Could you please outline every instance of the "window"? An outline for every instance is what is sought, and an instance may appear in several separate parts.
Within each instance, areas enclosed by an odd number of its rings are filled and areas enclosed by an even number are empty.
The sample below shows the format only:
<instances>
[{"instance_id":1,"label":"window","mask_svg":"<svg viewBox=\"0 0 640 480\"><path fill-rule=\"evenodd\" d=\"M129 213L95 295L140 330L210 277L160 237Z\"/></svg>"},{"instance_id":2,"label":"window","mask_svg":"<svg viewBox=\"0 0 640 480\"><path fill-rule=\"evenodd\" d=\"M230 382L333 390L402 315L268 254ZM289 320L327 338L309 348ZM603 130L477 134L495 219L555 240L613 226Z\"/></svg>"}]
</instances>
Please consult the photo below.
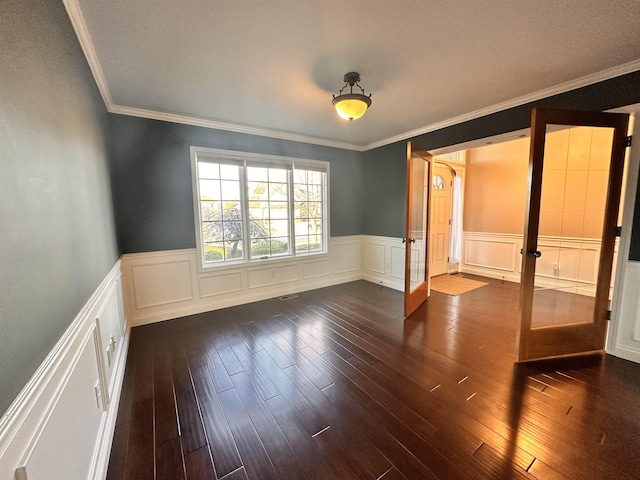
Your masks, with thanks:
<instances>
[{"instance_id":1,"label":"window","mask_svg":"<svg viewBox=\"0 0 640 480\"><path fill-rule=\"evenodd\" d=\"M328 163L314 161L191 147L197 244L201 266L206 267L233 262L241 262L326 253L328 236Z\"/></svg>"},{"instance_id":2,"label":"window","mask_svg":"<svg viewBox=\"0 0 640 480\"><path fill-rule=\"evenodd\" d=\"M436 189L440 190L440 189L444 190L446 188L445 183L445 182L442 176L436 174L436 175L433 176L433 188Z\"/></svg>"}]
</instances>

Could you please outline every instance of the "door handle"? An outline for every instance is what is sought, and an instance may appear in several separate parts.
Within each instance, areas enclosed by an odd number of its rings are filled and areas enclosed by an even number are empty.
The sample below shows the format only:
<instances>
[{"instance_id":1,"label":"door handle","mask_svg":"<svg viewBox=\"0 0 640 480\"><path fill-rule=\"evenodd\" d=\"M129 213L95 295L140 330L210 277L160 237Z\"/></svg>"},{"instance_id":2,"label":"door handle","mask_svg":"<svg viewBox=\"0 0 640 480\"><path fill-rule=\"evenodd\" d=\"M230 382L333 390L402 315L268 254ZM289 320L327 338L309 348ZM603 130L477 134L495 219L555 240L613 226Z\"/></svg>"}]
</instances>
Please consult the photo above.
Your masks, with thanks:
<instances>
[{"instance_id":1,"label":"door handle","mask_svg":"<svg viewBox=\"0 0 640 480\"><path fill-rule=\"evenodd\" d=\"M407 240L411 243L415 243L416 240L414 238L410 238Z\"/></svg>"},{"instance_id":2,"label":"door handle","mask_svg":"<svg viewBox=\"0 0 640 480\"><path fill-rule=\"evenodd\" d=\"M403 238L402 241L403 244L406 243L406 238Z\"/></svg>"},{"instance_id":3,"label":"door handle","mask_svg":"<svg viewBox=\"0 0 640 480\"><path fill-rule=\"evenodd\" d=\"M541 252L537 250L532 249L527 252L528 257L537 258L541 257Z\"/></svg>"}]
</instances>

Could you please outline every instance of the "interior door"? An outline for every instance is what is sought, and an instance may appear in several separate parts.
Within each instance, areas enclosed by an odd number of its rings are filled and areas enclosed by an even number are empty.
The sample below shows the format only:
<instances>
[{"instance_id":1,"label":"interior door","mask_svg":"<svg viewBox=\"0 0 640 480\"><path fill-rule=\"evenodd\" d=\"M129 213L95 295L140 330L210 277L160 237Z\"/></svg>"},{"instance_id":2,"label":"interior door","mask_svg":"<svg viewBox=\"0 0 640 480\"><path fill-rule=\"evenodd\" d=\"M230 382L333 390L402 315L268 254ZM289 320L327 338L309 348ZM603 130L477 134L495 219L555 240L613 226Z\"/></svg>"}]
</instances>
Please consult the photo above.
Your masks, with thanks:
<instances>
[{"instance_id":1,"label":"interior door","mask_svg":"<svg viewBox=\"0 0 640 480\"><path fill-rule=\"evenodd\" d=\"M450 246L451 212L453 177L450 168L444 165L435 163L432 167L433 172L431 186L430 227L429 262L429 277L445 274L448 272L448 266Z\"/></svg>"},{"instance_id":2,"label":"interior door","mask_svg":"<svg viewBox=\"0 0 640 480\"><path fill-rule=\"evenodd\" d=\"M603 350L605 342L609 296L627 135L628 115L620 114L543 109L534 109L532 113L532 128L529 169L529 190L523 246L517 355L518 362Z\"/></svg>"},{"instance_id":3,"label":"interior door","mask_svg":"<svg viewBox=\"0 0 640 480\"><path fill-rule=\"evenodd\" d=\"M429 296L427 251L429 199L431 175L431 155L411 142L407 143L407 204L406 235L403 240L406 249L405 258L405 279L404 312L405 318L412 314Z\"/></svg>"}]
</instances>

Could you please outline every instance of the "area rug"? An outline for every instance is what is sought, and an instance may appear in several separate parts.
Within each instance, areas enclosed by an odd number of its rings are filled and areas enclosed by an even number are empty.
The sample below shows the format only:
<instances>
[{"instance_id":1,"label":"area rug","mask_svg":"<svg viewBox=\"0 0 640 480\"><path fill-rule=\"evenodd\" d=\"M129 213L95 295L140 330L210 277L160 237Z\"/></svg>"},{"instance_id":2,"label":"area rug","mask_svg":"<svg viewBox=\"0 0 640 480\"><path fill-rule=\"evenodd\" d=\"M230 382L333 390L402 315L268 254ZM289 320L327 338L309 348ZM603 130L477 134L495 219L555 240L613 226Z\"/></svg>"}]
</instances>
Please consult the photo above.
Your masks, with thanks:
<instances>
[{"instance_id":1,"label":"area rug","mask_svg":"<svg viewBox=\"0 0 640 480\"><path fill-rule=\"evenodd\" d=\"M431 278L431 290L454 296L460 295L484 286L489 284L488 283L470 279L457 275L444 274Z\"/></svg>"}]
</instances>

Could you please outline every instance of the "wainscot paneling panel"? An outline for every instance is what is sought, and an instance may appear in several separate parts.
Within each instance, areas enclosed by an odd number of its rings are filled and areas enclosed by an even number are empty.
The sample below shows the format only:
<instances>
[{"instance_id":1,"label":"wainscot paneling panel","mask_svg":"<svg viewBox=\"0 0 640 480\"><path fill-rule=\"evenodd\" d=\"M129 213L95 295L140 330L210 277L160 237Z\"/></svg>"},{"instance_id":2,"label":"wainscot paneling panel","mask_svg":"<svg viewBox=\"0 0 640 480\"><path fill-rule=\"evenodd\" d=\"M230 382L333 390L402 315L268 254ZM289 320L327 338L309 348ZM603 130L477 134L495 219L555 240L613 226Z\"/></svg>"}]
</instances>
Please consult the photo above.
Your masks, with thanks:
<instances>
[{"instance_id":1,"label":"wainscot paneling panel","mask_svg":"<svg viewBox=\"0 0 640 480\"><path fill-rule=\"evenodd\" d=\"M81 479L88 478L100 423L103 415L103 402L99 390L99 376L96 346L97 334L95 328L86 335L79 352L70 368L70 373L66 380L59 397L55 399L50 415L45 421L42 429L29 447L16 476L19 480Z\"/></svg>"},{"instance_id":2,"label":"wainscot paneling panel","mask_svg":"<svg viewBox=\"0 0 640 480\"><path fill-rule=\"evenodd\" d=\"M363 236L364 251L365 251L362 274L362 278L368 281L382 285L401 291L404 289L405 255L405 246L402 242L402 238L375 236Z\"/></svg>"},{"instance_id":3,"label":"wainscot paneling panel","mask_svg":"<svg viewBox=\"0 0 640 480\"><path fill-rule=\"evenodd\" d=\"M390 247L390 276L400 280L404 282L405 268L405 253L406 251L404 245L400 246L392 245Z\"/></svg>"},{"instance_id":4,"label":"wainscot paneling panel","mask_svg":"<svg viewBox=\"0 0 640 480\"><path fill-rule=\"evenodd\" d=\"M163 263L139 265L133 266L132 275L134 279L136 307L139 309L186 301L194 299L193 293L191 261L190 259Z\"/></svg>"},{"instance_id":5,"label":"wainscot paneling panel","mask_svg":"<svg viewBox=\"0 0 640 480\"><path fill-rule=\"evenodd\" d=\"M369 271L381 274L385 274L385 243L374 243L368 240L365 244L365 255L364 268Z\"/></svg>"},{"instance_id":6,"label":"wainscot paneling panel","mask_svg":"<svg viewBox=\"0 0 640 480\"><path fill-rule=\"evenodd\" d=\"M290 282L294 282L299 280L299 270L298 262L294 265L290 265L276 266L252 270L247 270L248 282L248 288L252 289L272 286Z\"/></svg>"},{"instance_id":7,"label":"wainscot paneling panel","mask_svg":"<svg viewBox=\"0 0 640 480\"><path fill-rule=\"evenodd\" d=\"M242 276L240 272L230 272L225 274L205 276L199 276L198 280L201 299L204 298L238 292L243 290Z\"/></svg>"},{"instance_id":8,"label":"wainscot paneling panel","mask_svg":"<svg viewBox=\"0 0 640 480\"><path fill-rule=\"evenodd\" d=\"M106 475L124 370L129 336L123 313L119 260L85 305L0 421L0 480L43 479L104 479Z\"/></svg>"},{"instance_id":9,"label":"wainscot paneling panel","mask_svg":"<svg viewBox=\"0 0 640 480\"><path fill-rule=\"evenodd\" d=\"M323 255L267 260L259 262L220 266L202 273L197 270L197 254L195 249L131 254L122 256L125 313L131 325L140 325L232 306L355 280L362 278L362 235L343 237L333 237L330 241L329 253Z\"/></svg>"},{"instance_id":10,"label":"wainscot paneling panel","mask_svg":"<svg viewBox=\"0 0 640 480\"><path fill-rule=\"evenodd\" d=\"M359 272L362 264L361 253L362 249L360 236L351 236L352 241L347 241L343 243L335 243L333 246L334 250L333 253L335 265L334 266L334 273L338 273ZM336 237L340 239L345 237Z\"/></svg>"},{"instance_id":11,"label":"wainscot paneling panel","mask_svg":"<svg viewBox=\"0 0 640 480\"><path fill-rule=\"evenodd\" d=\"M325 260L323 261L318 261L306 263L303 264L303 279L307 280L316 278L321 277L325 277L331 275L332 271L332 262L329 260Z\"/></svg>"},{"instance_id":12,"label":"wainscot paneling panel","mask_svg":"<svg viewBox=\"0 0 640 480\"><path fill-rule=\"evenodd\" d=\"M619 305L613 305L614 310L617 306L618 310L612 317L615 324L610 325L607 352L628 360L640 363L640 297L638 293L638 285L640 285L640 262L628 261L625 267L620 294Z\"/></svg>"},{"instance_id":13,"label":"wainscot paneling panel","mask_svg":"<svg viewBox=\"0 0 640 480\"><path fill-rule=\"evenodd\" d=\"M515 271L514 253L517 242L521 242L521 238L509 238L509 236L505 236L498 238L488 236L484 238L468 236L465 240L465 246L464 250L465 254L465 264L471 266L483 268L490 268L496 270L503 270L509 272Z\"/></svg>"},{"instance_id":14,"label":"wainscot paneling panel","mask_svg":"<svg viewBox=\"0 0 640 480\"><path fill-rule=\"evenodd\" d=\"M98 351L101 357L101 375L103 375L103 382L106 387L103 391L103 401L106 406L111 399L112 393L115 389L117 359L122 349L122 340L125 334L124 327L124 313L122 308L122 304L120 282L113 284L106 294L105 299L97 314L96 319L98 347Z\"/></svg>"}]
</instances>

